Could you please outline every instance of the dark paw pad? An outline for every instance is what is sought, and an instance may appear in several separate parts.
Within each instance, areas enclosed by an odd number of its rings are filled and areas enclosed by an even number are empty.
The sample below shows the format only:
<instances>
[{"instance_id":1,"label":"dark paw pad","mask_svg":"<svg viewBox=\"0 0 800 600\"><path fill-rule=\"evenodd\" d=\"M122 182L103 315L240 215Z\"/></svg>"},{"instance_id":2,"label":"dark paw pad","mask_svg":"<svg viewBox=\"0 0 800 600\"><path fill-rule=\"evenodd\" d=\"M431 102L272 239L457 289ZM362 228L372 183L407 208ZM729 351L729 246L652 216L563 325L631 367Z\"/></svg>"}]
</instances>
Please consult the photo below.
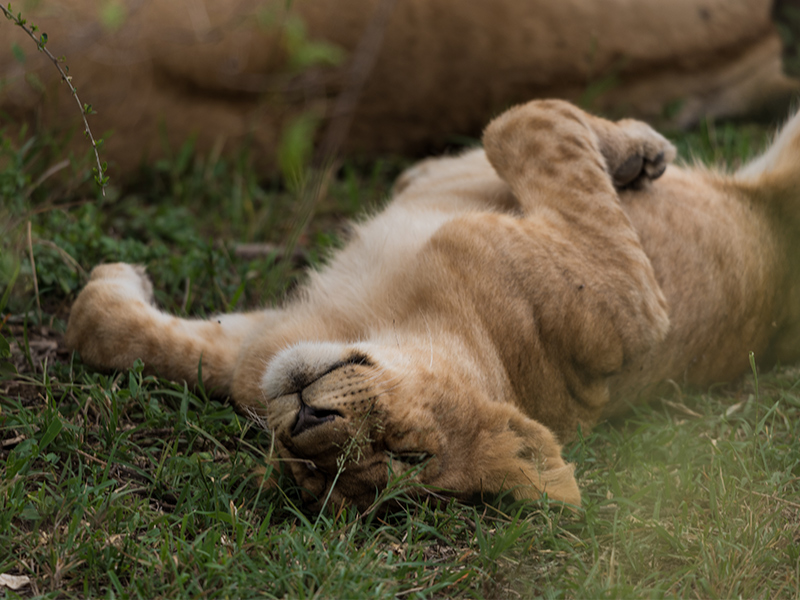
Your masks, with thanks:
<instances>
[{"instance_id":1,"label":"dark paw pad","mask_svg":"<svg viewBox=\"0 0 800 600\"><path fill-rule=\"evenodd\" d=\"M623 189L638 188L646 181L658 179L665 171L667 166L667 162L665 158L665 154L662 150L651 158L636 154L629 157L613 174L613 181L616 188Z\"/></svg>"}]
</instances>

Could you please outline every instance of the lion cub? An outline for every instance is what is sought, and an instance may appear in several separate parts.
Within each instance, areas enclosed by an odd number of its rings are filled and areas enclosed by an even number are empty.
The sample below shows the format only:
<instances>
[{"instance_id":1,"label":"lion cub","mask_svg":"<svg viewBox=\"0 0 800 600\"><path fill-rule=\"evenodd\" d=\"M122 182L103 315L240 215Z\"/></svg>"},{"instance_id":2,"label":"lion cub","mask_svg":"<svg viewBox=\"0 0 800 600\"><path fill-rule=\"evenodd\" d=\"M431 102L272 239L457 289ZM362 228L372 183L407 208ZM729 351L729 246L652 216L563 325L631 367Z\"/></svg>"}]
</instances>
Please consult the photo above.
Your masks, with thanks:
<instances>
[{"instance_id":1,"label":"lion cub","mask_svg":"<svg viewBox=\"0 0 800 600\"><path fill-rule=\"evenodd\" d=\"M581 499L571 466L562 461L560 444L604 417L652 395L666 378L701 385L738 376L747 369L750 350L765 363L795 361L800 353L800 261L795 260L800 242L800 117L795 116L765 154L734 175L668 166L675 156L674 146L641 121L606 122L561 101L537 101L508 110L486 128L483 148L459 156L426 161L404 173L386 210L356 227L353 238L322 271L312 272L301 294L283 307L198 320L175 318L153 307L152 288L141 267L119 264L99 265L72 308L65 341L91 366L123 370L142 358L148 371L194 384L201 361L204 387L231 397L241 410L263 421L274 433L277 450L312 501L326 496L367 508L393 473L408 472L419 483L463 497L509 489L519 498L548 497L577 505Z\"/></svg>"}]
</instances>

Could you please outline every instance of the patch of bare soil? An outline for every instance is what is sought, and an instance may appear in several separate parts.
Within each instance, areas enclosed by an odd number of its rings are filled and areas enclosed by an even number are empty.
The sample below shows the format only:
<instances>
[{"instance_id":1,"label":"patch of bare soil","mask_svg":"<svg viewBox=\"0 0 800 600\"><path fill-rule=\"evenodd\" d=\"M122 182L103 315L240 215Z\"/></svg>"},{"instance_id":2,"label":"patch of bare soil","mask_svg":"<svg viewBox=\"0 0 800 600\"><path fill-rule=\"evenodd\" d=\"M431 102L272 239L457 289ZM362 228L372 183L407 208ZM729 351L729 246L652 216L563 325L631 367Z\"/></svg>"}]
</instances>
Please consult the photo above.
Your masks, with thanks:
<instances>
[{"instance_id":1,"label":"patch of bare soil","mask_svg":"<svg viewBox=\"0 0 800 600\"><path fill-rule=\"evenodd\" d=\"M5 362L12 367L18 376L0 380L0 395L15 397L25 402L32 402L40 396L40 387L34 382L48 365L69 360L70 353L64 346L62 341L63 335L49 325L34 326L21 322L15 317L10 317L3 328L3 334L10 343L11 356ZM6 368L6 372L11 370Z\"/></svg>"}]
</instances>

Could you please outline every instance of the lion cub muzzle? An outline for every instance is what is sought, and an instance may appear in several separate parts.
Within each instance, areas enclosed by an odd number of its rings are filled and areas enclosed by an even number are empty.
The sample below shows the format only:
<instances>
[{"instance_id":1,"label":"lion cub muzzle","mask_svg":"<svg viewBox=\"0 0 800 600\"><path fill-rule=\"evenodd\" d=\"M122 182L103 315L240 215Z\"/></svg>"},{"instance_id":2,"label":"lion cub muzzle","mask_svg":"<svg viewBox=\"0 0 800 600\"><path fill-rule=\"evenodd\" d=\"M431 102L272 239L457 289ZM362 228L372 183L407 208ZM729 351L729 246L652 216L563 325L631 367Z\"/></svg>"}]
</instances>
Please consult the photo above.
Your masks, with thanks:
<instances>
[{"instance_id":1,"label":"lion cub muzzle","mask_svg":"<svg viewBox=\"0 0 800 600\"><path fill-rule=\"evenodd\" d=\"M324 424L333 424L338 419L351 420L367 413L373 406L378 394L371 387L370 380L371 370L358 356L357 361L347 361L333 365L330 370L306 386L296 394L299 405L292 428L289 435L294 438Z\"/></svg>"},{"instance_id":2,"label":"lion cub muzzle","mask_svg":"<svg viewBox=\"0 0 800 600\"><path fill-rule=\"evenodd\" d=\"M373 440L372 430L377 424L375 407L380 391L380 381L375 369L362 354L335 361L315 377L307 372L296 371L288 376L303 383L303 388L282 395L269 401L267 409L267 420L281 445L293 456L312 460L318 469L335 472L339 466L357 459Z\"/></svg>"},{"instance_id":3,"label":"lion cub muzzle","mask_svg":"<svg viewBox=\"0 0 800 600\"><path fill-rule=\"evenodd\" d=\"M304 489L308 502L318 503L331 492L331 499L337 502L348 501L362 508L368 507L387 482L389 471L381 438L383 427L382 413L377 406L378 400L384 390L383 373L363 354L351 352L325 365L320 353L331 359L334 348L329 346L301 345L296 353L291 348L280 364L284 370L280 374L270 367L269 377L272 383L283 382L284 390L289 384L302 385L301 389L290 391L268 401L267 420L274 433L279 454L286 463L298 485Z\"/></svg>"}]
</instances>

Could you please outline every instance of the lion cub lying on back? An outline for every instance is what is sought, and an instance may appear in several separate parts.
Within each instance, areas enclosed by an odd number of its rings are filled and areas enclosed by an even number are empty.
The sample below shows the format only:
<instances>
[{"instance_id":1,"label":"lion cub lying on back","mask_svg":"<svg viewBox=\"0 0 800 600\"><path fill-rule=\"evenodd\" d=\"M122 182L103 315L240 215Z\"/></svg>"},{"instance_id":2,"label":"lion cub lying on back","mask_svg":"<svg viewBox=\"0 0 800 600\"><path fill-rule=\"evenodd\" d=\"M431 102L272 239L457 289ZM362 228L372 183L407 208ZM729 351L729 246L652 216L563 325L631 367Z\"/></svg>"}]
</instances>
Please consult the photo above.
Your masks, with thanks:
<instances>
[{"instance_id":1,"label":"lion cub lying on back","mask_svg":"<svg viewBox=\"0 0 800 600\"><path fill-rule=\"evenodd\" d=\"M152 289L141 268L123 264L99 265L73 306L65 340L87 363L106 369L126 369L139 357L150 372L195 384L200 360L205 388L231 395L242 411L264 418L274 433L278 451L312 499L326 496L368 507L393 473L416 469L415 480L463 497L509 489L519 498L549 497L578 505L580 496L571 466L562 461L560 444L601 419L650 394L666 378L702 385L735 377L746 370L751 349L764 362L796 360L800 354L800 260L800 117L795 117L766 154L732 177L697 169L666 168L676 150L643 122L625 120L614 123L588 115L565 101L540 101L513 108L490 123L483 137L484 150L423 162L400 178L395 198L383 212L357 227L352 241L320 272L313 272L302 294L284 307L202 320L181 319L162 313L152 305ZM330 490L340 464L345 469Z\"/></svg>"}]
</instances>

